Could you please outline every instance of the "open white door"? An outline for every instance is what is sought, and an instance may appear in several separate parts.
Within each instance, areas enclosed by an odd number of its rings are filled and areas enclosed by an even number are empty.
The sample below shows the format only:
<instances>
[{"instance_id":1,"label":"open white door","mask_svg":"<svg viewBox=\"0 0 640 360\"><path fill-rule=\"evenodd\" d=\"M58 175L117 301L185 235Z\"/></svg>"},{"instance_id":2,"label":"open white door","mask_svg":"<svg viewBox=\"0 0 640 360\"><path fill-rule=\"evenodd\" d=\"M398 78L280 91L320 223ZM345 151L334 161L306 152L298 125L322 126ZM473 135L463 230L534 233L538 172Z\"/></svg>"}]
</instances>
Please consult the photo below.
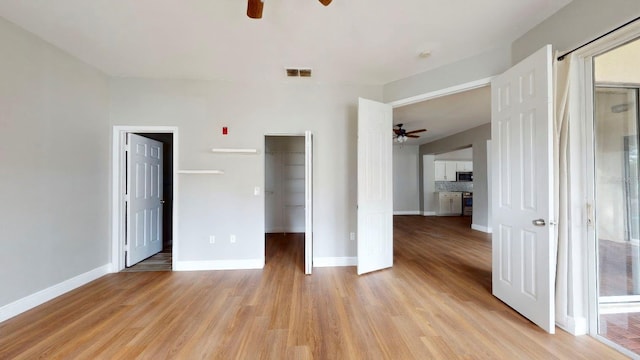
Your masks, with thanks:
<instances>
[{"instance_id":1,"label":"open white door","mask_svg":"<svg viewBox=\"0 0 640 360\"><path fill-rule=\"evenodd\" d=\"M162 218L163 150L163 146L161 142L130 133L128 137L127 166L127 199L126 266L131 266L161 251L163 246L162 235Z\"/></svg>"},{"instance_id":2,"label":"open white door","mask_svg":"<svg viewBox=\"0 0 640 360\"><path fill-rule=\"evenodd\" d=\"M551 46L548 45L493 80L492 85L492 203L493 214L492 273L493 294L518 312L551 334L555 332L554 302L555 292L555 241L552 224L554 220L552 195L553 183L552 160L553 148L552 57Z\"/></svg>"},{"instance_id":3,"label":"open white door","mask_svg":"<svg viewBox=\"0 0 640 360\"><path fill-rule=\"evenodd\" d=\"M313 166L313 150L312 133L306 130L305 135L305 274L311 274L313 265L313 170L312 172Z\"/></svg>"},{"instance_id":4,"label":"open white door","mask_svg":"<svg viewBox=\"0 0 640 360\"><path fill-rule=\"evenodd\" d=\"M393 126L392 121L392 106L360 98L358 109L358 124L357 207L357 227L358 231L357 250L357 273L361 274L387 268L393 266L393 200L392 177L392 145L391 130Z\"/></svg>"}]
</instances>

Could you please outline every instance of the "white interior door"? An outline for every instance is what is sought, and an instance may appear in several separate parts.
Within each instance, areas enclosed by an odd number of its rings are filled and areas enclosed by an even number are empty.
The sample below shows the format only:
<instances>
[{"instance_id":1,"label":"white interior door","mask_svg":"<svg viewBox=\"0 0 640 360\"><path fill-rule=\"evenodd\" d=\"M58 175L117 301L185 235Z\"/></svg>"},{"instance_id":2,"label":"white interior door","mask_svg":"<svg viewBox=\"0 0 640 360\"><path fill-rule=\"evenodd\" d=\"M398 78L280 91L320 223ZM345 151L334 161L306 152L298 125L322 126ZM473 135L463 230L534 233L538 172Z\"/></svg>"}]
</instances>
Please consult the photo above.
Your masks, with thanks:
<instances>
[{"instance_id":1,"label":"white interior door","mask_svg":"<svg viewBox=\"0 0 640 360\"><path fill-rule=\"evenodd\" d=\"M313 265L313 150L312 133L306 130L305 135L305 214L305 274L311 274Z\"/></svg>"},{"instance_id":2,"label":"white interior door","mask_svg":"<svg viewBox=\"0 0 640 360\"><path fill-rule=\"evenodd\" d=\"M492 272L493 294L520 313L551 334L555 332L554 302L555 270L555 240L553 236L552 166L553 140L552 133L552 57L551 46L546 46L492 81L492 203L493 215Z\"/></svg>"},{"instance_id":3,"label":"white interior door","mask_svg":"<svg viewBox=\"0 0 640 360\"><path fill-rule=\"evenodd\" d=\"M161 251L163 246L162 237L162 209L163 159L163 143L134 134L128 134L127 169L127 199L126 266L131 266Z\"/></svg>"},{"instance_id":4,"label":"white interior door","mask_svg":"<svg viewBox=\"0 0 640 360\"><path fill-rule=\"evenodd\" d=\"M358 109L358 157L357 224L358 231L357 250L357 273L361 274L393 266L393 200L392 177L392 106L360 98Z\"/></svg>"}]
</instances>

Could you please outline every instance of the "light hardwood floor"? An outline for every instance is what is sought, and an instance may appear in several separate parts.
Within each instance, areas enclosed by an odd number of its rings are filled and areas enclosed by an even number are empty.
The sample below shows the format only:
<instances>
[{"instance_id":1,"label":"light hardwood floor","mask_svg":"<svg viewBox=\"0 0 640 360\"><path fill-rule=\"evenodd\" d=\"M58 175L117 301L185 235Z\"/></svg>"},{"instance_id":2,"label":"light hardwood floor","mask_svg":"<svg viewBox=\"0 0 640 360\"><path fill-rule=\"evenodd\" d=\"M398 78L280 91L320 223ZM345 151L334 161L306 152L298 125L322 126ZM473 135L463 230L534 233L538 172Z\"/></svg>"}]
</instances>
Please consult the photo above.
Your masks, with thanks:
<instances>
[{"instance_id":1,"label":"light hardwood floor","mask_svg":"<svg viewBox=\"0 0 640 360\"><path fill-rule=\"evenodd\" d=\"M625 357L587 336L574 337L562 331L550 336L491 296L490 239L488 235L468 229L469 218L427 218L415 216L395 217L395 261L394 268L358 277L354 267L315 268L312 276L303 275L303 237L269 237L265 270L198 272L147 272L111 274L0 325L0 359L60 358L65 359L312 359L619 359Z\"/></svg>"},{"instance_id":2,"label":"light hardwood floor","mask_svg":"<svg viewBox=\"0 0 640 360\"><path fill-rule=\"evenodd\" d=\"M121 272L132 272L155 271L172 271L172 253L170 248L165 248L164 250L134 265L128 268L126 268Z\"/></svg>"}]
</instances>

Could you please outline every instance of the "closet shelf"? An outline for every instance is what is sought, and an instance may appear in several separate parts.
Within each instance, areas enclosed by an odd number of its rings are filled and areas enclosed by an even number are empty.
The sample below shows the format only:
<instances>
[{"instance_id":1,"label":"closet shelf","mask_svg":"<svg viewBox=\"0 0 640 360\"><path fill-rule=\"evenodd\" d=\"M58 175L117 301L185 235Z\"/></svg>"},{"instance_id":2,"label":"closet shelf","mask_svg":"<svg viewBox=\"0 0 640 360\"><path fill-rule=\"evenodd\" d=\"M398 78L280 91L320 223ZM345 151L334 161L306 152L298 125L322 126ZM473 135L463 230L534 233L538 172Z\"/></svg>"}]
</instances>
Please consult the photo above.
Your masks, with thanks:
<instances>
[{"instance_id":1,"label":"closet shelf","mask_svg":"<svg viewBox=\"0 0 640 360\"><path fill-rule=\"evenodd\" d=\"M221 170L179 170L178 173L181 174L202 174L219 175L223 175L225 171Z\"/></svg>"},{"instance_id":2,"label":"closet shelf","mask_svg":"<svg viewBox=\"0 0 640 360\"><path fill-rule=\"evenodd\" d=\"M245 148L246 149L240 148L213 148L210 150L214 153L226 153L247 154L257 154L258 150L257 149L253 149Z\"/></svg>"}]
</instances>

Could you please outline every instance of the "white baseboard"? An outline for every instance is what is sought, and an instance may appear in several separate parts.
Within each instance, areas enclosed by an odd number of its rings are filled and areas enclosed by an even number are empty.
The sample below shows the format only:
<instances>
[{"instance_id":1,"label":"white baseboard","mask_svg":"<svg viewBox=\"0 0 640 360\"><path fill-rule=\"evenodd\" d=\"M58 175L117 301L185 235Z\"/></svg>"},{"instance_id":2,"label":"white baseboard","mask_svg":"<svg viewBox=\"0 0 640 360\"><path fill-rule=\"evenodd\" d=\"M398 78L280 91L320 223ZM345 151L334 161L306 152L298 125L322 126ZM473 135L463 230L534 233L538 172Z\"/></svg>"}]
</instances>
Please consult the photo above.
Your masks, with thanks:
<instances>
[{"instance_id":1,"label":"white baseboard","mask_svg":"<svg viewBox=\"0 0 640 360\"><path fill-rule=\"evenodd\" d=\"M421 214L424 216L435 216L437 215L435 211L425 211Z\"/></svg>"},{"instance_id":2,"label":"white baseboard","mask_svg":"<svg viewBox=\"0 0 640 360\"><path fill-rule=\"evenodd\" d=\"M476 224L472 224L471 227L472 229L483 232L488 233L492 233L492 228L479 225Z\"/></svg>"},{"instance_id":3,"label":"white baseboard","mask_svg":"<svg viewBox=\"0 0 640 360\"><path fill-rule=\"evenodd\" d=\"M397 211L393 210L393 215L421 215L421 212L418 210L399 211Z\"/></svg>"},{"instance_id":4,"label":"white baseboard","mask_svg":"<svg viewBox=\"0 0 640 360\"><path fill-rule=\"evenodd\" d=\"M198 261L177 261L175 264L174 271L196 271L219 270L236 270L259 269L264 268L265 261L263 257L259 259L224 260Z\"/></svg>"},{"instance_id":5,"label":"white baseboard","mask_svg":"<svg viewBox=\"0 0 640 360\"><path fill-rule=\"evenodd\" d=\"M313 267L332 267L353 266L357 266L357 257L317 257L313 259Z\"/></svg>"},{"instance_id":6,"label":"white baseboard","mask_svg":"<svg viewBox=\"0 0 640 360\"><path fill-rule=\"evenodd\" d=\"M42 290L15 301L4 306L0 307L0 322L4 321L20 314L77 288L101 277L111 272L111 264L107 264L102 266Z\"/></svg>"},{"instance_id":7,"label":"white baseboard","mask_svg":"<svg viewBox=\"0 0 640 360\"><path fill-rule=\"evenodd\" d=\"M575 336L586 335L588 332L588 323L586 317L566 317L566 324L556 323L556 326L571 334Z\"/></svg>"}]
</instances>

